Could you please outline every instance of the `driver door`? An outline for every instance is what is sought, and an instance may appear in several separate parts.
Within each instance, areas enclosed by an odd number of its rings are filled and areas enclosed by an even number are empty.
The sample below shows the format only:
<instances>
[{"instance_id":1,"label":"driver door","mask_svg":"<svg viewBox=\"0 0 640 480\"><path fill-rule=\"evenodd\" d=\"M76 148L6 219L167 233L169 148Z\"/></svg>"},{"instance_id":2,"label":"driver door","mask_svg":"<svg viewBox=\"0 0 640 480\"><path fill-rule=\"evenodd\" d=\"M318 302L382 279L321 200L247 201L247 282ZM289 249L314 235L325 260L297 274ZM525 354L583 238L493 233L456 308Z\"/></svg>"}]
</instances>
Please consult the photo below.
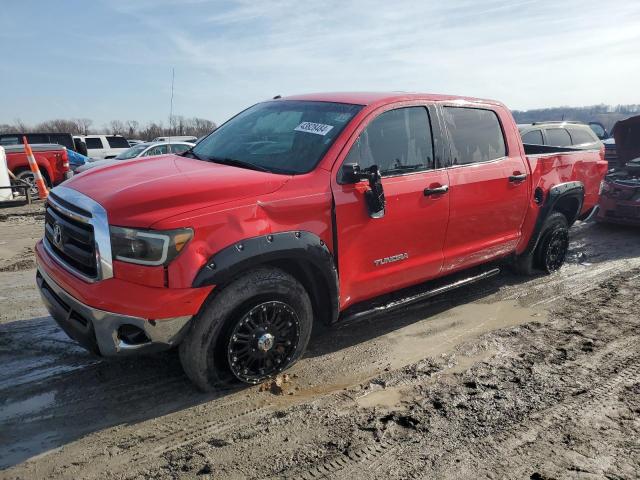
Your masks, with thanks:
<instances>
[{"instance_id":1,"label":"driver door","mask_svg":"<svg viewBox=\"0 0 640 480\"><path fill-rule=\"evenodd\" d=\"M356 132L357 138L344 150L349 152L337 162L334 174L333 192L335 204L338 263L340 275L342 308L376 296L421 282L439 275L443 264L443 248L449 214L449 203L447 170L437 167L441 156L439 139L434 147L434 129L440 139L436 115L424 105L388 109L372 114ZM373 219L365 198L370 185L365 181L349 183L342 174L342 164L357 163L363 169L375 165L379 166L386 203L384 215Z\"/></svg>"}]
</instances>

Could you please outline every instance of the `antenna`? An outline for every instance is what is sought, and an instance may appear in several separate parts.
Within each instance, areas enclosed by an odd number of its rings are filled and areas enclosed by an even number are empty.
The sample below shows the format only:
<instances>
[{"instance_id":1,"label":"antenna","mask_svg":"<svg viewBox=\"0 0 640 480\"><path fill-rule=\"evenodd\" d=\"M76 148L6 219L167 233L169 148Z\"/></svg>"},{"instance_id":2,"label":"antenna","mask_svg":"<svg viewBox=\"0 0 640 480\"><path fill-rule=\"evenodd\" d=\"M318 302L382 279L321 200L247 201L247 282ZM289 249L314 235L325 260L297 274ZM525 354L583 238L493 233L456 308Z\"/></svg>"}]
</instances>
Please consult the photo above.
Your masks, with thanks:
<instances>
[{"instance_id":1,"label":"antenna","mask_svg":"<svg viewBox=\"0 0 640 480\"><path fill-rule=\"evenodd\" d=\"M173 107L174 89L175 69L176 68L172 67L172 77L171 86L170 105L169 126L169 142L171 139L172 120L173 114Z\"/></svg>"}]
</instances>

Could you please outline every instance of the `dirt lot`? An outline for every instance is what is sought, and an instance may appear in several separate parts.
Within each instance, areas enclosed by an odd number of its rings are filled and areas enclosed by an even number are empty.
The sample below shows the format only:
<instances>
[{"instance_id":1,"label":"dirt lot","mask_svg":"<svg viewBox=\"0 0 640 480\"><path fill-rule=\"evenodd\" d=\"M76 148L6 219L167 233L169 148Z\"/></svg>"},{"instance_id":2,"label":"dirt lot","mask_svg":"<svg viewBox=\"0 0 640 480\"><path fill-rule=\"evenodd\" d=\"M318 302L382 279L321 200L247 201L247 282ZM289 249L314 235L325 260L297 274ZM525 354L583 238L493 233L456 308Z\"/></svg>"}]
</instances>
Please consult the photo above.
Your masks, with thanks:
<instances>
[{"instance_id":1,"label":"dirt lot","mask_svg":"<svg viewBox=\"0 0 640 480\"><path fill-rule=\"evenodd\" d=\"M640 307L637 301L640 284L640 230L594 224L577 224L572 230L571 259L558 274L525 279L506 273L488 281L403 311L315 332L307 356L291 370L282 390L253 387L204 395L194 389L183 375L175 352L137 359L106 361L91 356L68 340L42 308L34 284L32 246L42 229L41 206L0 211L0 478L308 478L414 478L623 479L640 478Z\"/></svg>"}]
</instances>

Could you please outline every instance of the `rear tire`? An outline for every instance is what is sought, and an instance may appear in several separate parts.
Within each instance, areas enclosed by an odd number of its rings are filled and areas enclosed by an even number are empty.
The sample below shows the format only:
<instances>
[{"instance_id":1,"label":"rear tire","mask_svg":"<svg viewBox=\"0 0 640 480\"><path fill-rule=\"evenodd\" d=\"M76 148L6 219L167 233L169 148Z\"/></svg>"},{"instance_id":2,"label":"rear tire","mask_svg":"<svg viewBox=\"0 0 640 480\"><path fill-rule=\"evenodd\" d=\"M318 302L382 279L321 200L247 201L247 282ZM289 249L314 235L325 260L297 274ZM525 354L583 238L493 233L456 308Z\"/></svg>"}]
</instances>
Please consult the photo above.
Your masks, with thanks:
<instances>
[{"instance_id":1,"label":"rear tire","mask_svg":"<svg viewBox=\"0 0 640 480\"><path fill-rule=\"evenodd\" d=\"M545 222L542 234L535 251L534 258L536 267L547 273L552 273L560 269L565 261L568 250L569 242L569 226L566 218L563 214L555 212L551 214Z\"/></svg>"},{"instance_id":2,"label":"rear tire","mask_svg":"<svg viewBox=\"0 0 640 480\"><path fill-rule=\"evenodd\" d=\"M25 182L29 184L31 188L29 188L32 198L38 198L39 194L39 190L36 182L34 173L30 170L23 170L16 174L16 178ZM48 179L45 174L42 174L43 179L47 188L47 189L52 188Z\"/></svg>"},{"instance_id":3,"label":"rear tire","mask_svg":"<svg viewBox=\"0 0 640 480\"><path fill-rule=\"evenodd\" d=\"M517 273L524 275L533 275L535 268L547 273L551 273L559 269L565 261L569 243L568 238L568 232L569 226L566 218L562 213L554 212L545 220L535 250L531 253L521 255L516 258L513 266Z\"/></svg>"},{"instance_id":4,"label":"rear tire","mask_svg":"<svg viewBox=\"0 0 640 480\"><path fill-rule=\"evenodd\" d=\"M284 271L273 268L261 268L247 273L212 295L194 319L190 330L180 346L180 359L185 372L192 382L205 392L239 383L256 384L276 375L295 363L304 353L312 330L313 312L310 298L303 286L293 277Z\"/></svg>"}]
</instances>

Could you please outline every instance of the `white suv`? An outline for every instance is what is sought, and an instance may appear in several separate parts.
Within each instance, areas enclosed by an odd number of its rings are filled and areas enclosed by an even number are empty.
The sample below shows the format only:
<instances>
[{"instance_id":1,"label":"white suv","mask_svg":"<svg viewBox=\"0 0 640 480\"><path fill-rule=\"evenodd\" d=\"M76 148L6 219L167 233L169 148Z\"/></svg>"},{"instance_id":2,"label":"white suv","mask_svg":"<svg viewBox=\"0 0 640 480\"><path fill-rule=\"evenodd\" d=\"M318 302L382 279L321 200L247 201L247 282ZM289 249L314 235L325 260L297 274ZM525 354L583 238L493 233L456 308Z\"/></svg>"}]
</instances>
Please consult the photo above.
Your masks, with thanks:
<instances>
[{"instance_id":1,"label":"white suv","mask_svg":"<svg viewBox=\"0 0 640 480\"><path fill-rule=\"evenodd\" d=\"M118 135L88 135L80 137L86 144L89 158L108 159L114 158L119 154L130 148L129 144L124 136Z\"/></svg>"}]
</instances>

